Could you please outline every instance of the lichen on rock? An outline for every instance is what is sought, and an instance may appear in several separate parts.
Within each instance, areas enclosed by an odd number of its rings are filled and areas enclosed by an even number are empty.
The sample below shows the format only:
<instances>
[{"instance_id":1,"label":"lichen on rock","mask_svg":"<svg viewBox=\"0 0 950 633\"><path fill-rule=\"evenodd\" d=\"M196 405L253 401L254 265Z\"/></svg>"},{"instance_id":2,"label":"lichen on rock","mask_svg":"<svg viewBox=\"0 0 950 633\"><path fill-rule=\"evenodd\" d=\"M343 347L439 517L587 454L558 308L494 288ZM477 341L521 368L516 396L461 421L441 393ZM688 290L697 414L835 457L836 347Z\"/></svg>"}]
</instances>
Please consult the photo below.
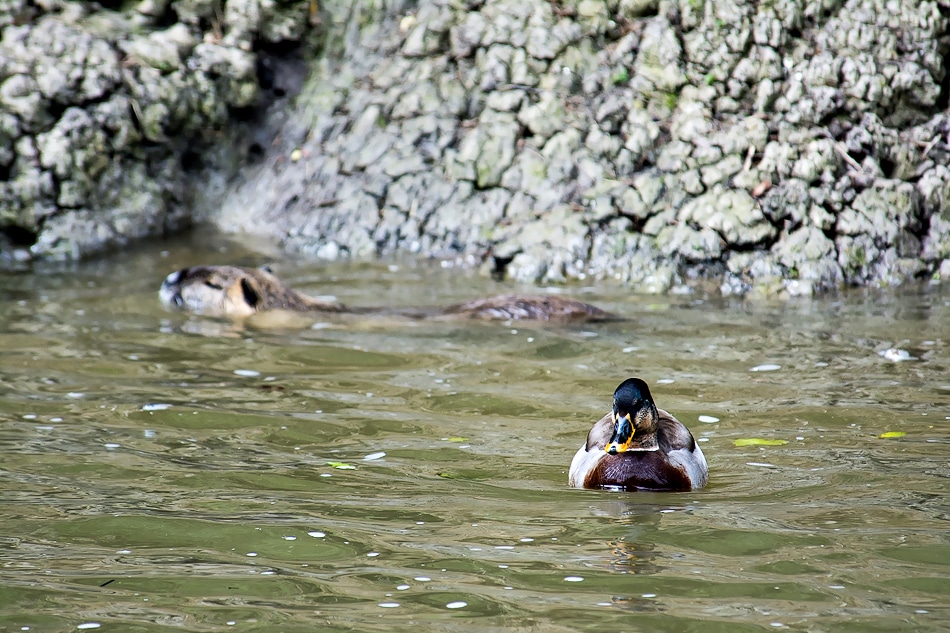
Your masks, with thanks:
<instances>
[{"instance_id":1,"label":"lichen on rock","mask_svg":"<svg viewBox=\"0 0 950 633\"><path fill-rule=\"evenodd\" d=\"M309 170L319 173L339 159L348 170L320 180L319 195L302 188L276 195L272 183L300 170L299 164L256 173L216 217L218 224L271 233L295 249L332 240L345 253L354 251L336 229L299 229L364 223L360 234L376 235L376 253L402 250L478 263L521 280L551 281L593 276L616 279L639 288L664 289L698 276L722 276L723 291L805 294L852 283L892 283L936 270L950 254L942 211L950 201L942 178L950 158L941 85L945 69L938 38L947 34L947 19L930 3L903 5L896 12L884 1L824 4L797 0L763 4L735 0L713 3L491 1L453 4L431 0L408 12L395 5L383 8L380 25L356 25L341 5L325 3L333 22L358 33L311 82L311 100L333 92L373 110L374 126L361 125L361 108L314 108L307 113L322 132L311 144ZM379 213L346 214L343 192L370 179ZM426 137L424 156L405 133L423 113L438 131ZM425 189L413 184L413 203L393 162L429 172ZM257 211L234 209L238 200L266 199ZM421 218L409 217L406 208L433 208ZM313 207L314 198L341 200L337 205ZM335 74L332 68L353 68L357 59L360 72ZM307 219L314 213L334 220L315 224ZM383 77L415 79L380 83Z\"/></svg>"},{"instance_id":2,"label":"lichen on rock","mask_svg":"<svg viewBox=\"0 0 950 633\"><path fill-rule=\"evenodd\" d=\"M69 2L35 4L6 0L0 10L0 258L20 262L28 256L66 260L86 256L139 239L157 236L187 226L193 213L188 159L206 147L210 164L217 145L219 154L246 152L246 145L221 141L235 125L234 113L259 107L261 86L255 43L264 37L275 43L287 32L300 39L306 26L306 2L273 3L256 0L228 2L222 15L222 2L147 0L119 12L92 4ZM291 29L264 26L282 21L289 15L298 23ZM222 157L221 167L239 162Z\"/></svg>"},{"instance_id":3,"label":"lichen on rock","mask_svg":"<svg viewBox=\"0 0 950 633\"><path fill-rule=\"evenodd\" d=\"M323 0L319 6L324 38L308 84L276 142L259 145L264 159L246 168L239 183L205 216L223 228L272 235L292 251L323 257L362 256L403 251L449 259L527 281L606 278L648 291L662 291L702 277L714 278L724 293L808 294L851 284L891 284L950 271L950 123L945 42L949 34L947 13L938 2L780 0L776 1L524 0L346 2ZM31 139L0 153L0 165L14 175L0 190L0 217L42 231L62 209L92 209L93 192L111 168L76 145L99 146L112 161L144 156L142 143L170 147L203 129L226 129L234 111L254 107L261 90L255 45L299 37L314 5L299 1L229 0L222 5L204 0L145 0L136 10L149 29L128 28L121 38L84 35L88 18L42 17L73 37L57 57L72 60L59 75L34 70L52 49L31 26L6 24L0 60L0 138ZM181 210L179 187L158 208ZM53 147L69 147L70 158L52 158ZM18 205L33 203L38 210L31 221ZM71 106L90 113L61 121ZM73 168L92 176L59 176ZM177 149L160 156L169 165ZM164 24L171 10L178 23Z\"/></svg>"}]
</instances>

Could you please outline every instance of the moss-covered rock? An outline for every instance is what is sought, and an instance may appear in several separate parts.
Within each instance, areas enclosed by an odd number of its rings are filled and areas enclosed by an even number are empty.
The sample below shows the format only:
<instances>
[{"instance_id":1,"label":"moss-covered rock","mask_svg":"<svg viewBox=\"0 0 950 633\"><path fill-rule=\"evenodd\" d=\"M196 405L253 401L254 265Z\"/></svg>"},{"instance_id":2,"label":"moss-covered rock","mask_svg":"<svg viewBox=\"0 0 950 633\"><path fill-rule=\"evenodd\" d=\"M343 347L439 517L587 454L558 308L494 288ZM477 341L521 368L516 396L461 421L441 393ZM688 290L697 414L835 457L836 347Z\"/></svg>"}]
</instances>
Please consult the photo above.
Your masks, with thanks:
<instances>
[{"instance_id":1,"label":"moss-covered rock","mask_svg":"<svg viewBox=\"0 0 950 633\"><path fill-rule=\"evenodd\" d=\"M116 164L135 164L168 176L158 188L140 187L176 225L184 216L180 159L199 130L226 130L233 114L255 108L264 88L257 51L262 45L301 37L307 24L319 17L325 37L311 79L276 142L259 143L265 159L246 170L238 187L217 197L210 219L226 229L257 232L276 237L294 251L325 257L408 251L506 271L519 279L611 278L653 292L705 276L717 278L724 293L806 294L846 284L894 283L950 270L950 144L945 81L948 20L937 3L720 0L714 3L643 0L488 0L481 2L324 0L318 5L296 0L146 0L111 21L80 6L38 19L55 39L28 25L0 22L0 141L0 167L12 176L0 188L0 218L43 235L61 213L108 211L95 197ZM36 253L50 253L65 237L40 240ZM32 11L29 4L6 0L14 12ZM76 227L78 237L103 233ZM145 227L161 225L149 215Z\"/></svg>"},{"instance_id":2,"label":"moss-covered rock","mask_svg":"<svg viewBox=\"0 0 950 633\"><path fill-rule=\"evenodd\" d=\"M20 241L35 235L30 251L37 257L73 259L187 225L191 215L186 164L202 144L209 150L217 143L225 154L245 151L216 133L225 130L235 113L258 106L261 87L254 44L265 30L275 43L285 34L300 38L307 25L305 0L278 3L259 1L203 2L146 0L119 13L81 2L34 3L0 2L0 221L0 252L5 248L2 235L8 231ZM292 15L295 28L264 28L281 20ZM235 165L237 161L221 155L221 165Z\"/></svg>"}]
</instances>

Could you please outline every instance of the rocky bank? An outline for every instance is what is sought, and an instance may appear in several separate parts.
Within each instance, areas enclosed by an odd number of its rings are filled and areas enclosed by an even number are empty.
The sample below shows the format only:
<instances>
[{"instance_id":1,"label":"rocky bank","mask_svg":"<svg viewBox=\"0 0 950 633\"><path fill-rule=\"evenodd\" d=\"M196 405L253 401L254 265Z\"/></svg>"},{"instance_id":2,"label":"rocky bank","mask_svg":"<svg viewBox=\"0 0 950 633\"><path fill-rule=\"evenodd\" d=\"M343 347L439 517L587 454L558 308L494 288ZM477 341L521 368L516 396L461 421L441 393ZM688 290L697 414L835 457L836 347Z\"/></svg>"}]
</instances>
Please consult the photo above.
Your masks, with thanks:
<instances>
[{"instance_id":1,"label":"rocky bank","mask_svg":"<svg viewBox=\"0 0 950 633\"><path fill-rule=\"evenodd\" d=\"M323 1L318 7L293 1L282 7L279 36L264 28L262 16L279 5L253 0L229 0L190 24L181 0L164 5L145 31L111 29L104 48L88 14L70 27L59 10L21 24L4 24L0 55L0 133L12 141L0 164L8 177L0 190L0 228L36 238L34 256L71 256L179 226L193 213L222 227L275 237L292 252L326 258L406 252L438 257L522 280L546 282L610 277L641 290L660 291L698 279L713 279L724 293L806 294L850 284L893 284L916 278L950 275L950 78L947 74L950 2L882 0L678 0ZM310 59L311 77L274 139L230 141L232 165L244 161L236 182L226 189L197 186L182 142L207 130L232 130L233 118L260 97L254 57L262 42L299 41L318 9L321 50ZM57 82L39 70L42 46L28 43L52 31L54 24L86 33L87 45L66 57L58 49L46 56L73 63ZM170 101L159 98L153 80L172 92Z\"/></svg>"},{"instance_id":2,"label":"rocky bank","mask_svg":"<svg viewBox=\"0 0 950 633\"><path fill-rule=\"evenodd\" d=\"M301 40L308 28L308 4L297 1L286 3L261 0L140 0L123 9L86 2L55 0L0 0L0 234L0 253L5 261L35 258L74 259L187 227L208 175L231 172L246 159L249 144L233 142L236 135L247 135L247 122L275 99L269 53Z\"/></svg>"}]
</instances>

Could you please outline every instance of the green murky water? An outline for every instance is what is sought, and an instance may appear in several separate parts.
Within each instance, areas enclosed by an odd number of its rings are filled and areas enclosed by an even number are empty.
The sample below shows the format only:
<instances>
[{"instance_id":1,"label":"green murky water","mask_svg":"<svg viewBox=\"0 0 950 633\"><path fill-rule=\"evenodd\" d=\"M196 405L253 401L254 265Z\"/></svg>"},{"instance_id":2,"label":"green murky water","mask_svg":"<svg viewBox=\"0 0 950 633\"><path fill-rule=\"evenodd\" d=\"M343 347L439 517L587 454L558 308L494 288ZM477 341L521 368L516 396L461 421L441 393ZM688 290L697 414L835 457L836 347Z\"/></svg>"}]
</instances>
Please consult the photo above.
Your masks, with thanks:
<instances>
[{"instance_id":1,"label":"green murky water","mask_svg":"<svg viewBox=\"0 0 950 633\"><path fill-rule=\"evenodd\" d=\"M609 286L572 290L575 295L634 319L629 323L556 328L520 325L349 320L296 328L236 330L225 323L166 313L155 295L165 273L198 262L258 263L234 244L202 252L185 243L70 269L0 276L0 631L257 631L398 631L938 631L950 626L950 346L950 289L940 286L785 303L724 301L696 296L633 297ZM659 405L672 411L699 437L712 469L709 488L686 494L613 493L567 489L566 470L573 453L621 380L635 374L650 381ZM397 266L284 264L280 272L295 285L357 305L442 304L509 289L463 272L404 262ZM889 346L906 350L915 360L892 362L878 354ZM739 438L785 440L784 445L736 447Z\"/></svg>"}]
</instances>

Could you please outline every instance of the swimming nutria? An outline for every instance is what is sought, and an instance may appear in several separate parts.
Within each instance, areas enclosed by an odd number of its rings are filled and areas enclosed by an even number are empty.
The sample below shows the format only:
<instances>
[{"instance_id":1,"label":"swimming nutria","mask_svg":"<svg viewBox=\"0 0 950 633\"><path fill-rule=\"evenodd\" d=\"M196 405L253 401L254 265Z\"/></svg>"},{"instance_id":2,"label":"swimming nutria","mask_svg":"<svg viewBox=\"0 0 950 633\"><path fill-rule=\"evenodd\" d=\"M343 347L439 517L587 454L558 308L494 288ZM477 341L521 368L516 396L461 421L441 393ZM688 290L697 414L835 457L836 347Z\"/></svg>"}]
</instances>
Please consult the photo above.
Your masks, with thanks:
<instances>
[{"instance_id":1,"label":"swimming nutria","mask_svg":"<svg viewBox=\"0 0 950 633\"><path fill-rule=\"evenodd\" d=\"M165 278L159 293L162 303L167 306L210 316L245 317L270 310L285 310L298 312L349 313L361 314L374 313L391 314L416 318L447 316L455 316L489 320L588 321L617 320L616 316L586 303L557 296L509 295L490 297L452 305L445 308L418 309L352 308L335 301L326 301L307 296L291 288L266 269L229 266L197 266L176 271Z\"/></svg>"}]
</instances>

